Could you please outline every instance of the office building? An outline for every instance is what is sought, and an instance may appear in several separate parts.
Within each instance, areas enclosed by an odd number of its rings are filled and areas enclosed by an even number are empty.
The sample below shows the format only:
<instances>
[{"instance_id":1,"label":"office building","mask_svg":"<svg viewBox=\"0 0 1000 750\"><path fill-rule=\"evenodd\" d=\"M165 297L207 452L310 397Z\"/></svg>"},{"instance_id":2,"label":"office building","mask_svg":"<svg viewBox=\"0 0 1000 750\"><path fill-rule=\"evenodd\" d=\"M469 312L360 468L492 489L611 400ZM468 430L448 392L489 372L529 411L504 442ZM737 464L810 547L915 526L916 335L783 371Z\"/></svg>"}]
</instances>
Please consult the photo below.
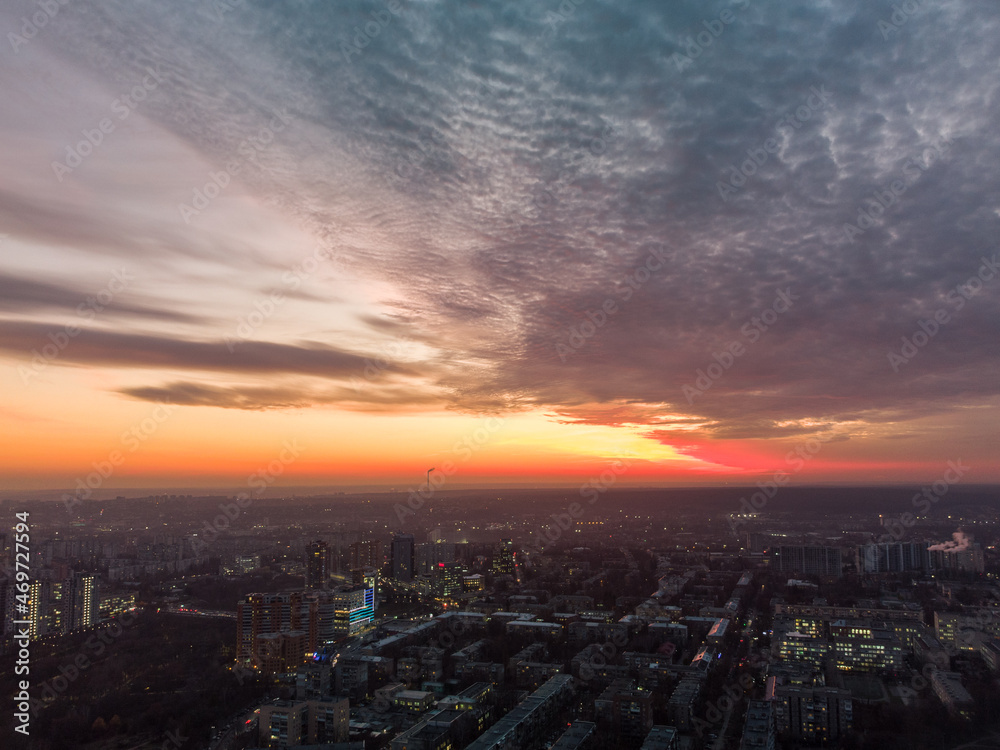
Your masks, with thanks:
<instances>
[{"instance_id":1,"label":"office building","mask_svg":"<svg viewBox=\"0 0 1000 750\"><path fill-rule=\"evenodd\" d=\"M415 573L419 575L433 575L437 567L442 563L450 563L455 561L455 544L440 542L431 543L416 544L414 551L414 559Z\"/></svg>"},{"instance_id":2,"label":"office building","mask_svg":"<svg viewBox=\"0 0 1000 750\"><path fill-rule=\"evenodd\" d=\"M462 592L463 588L462 575L463 571L459 562L440 562L434 571L433 580L433 586L436 598L449 599L459 596Z\"/></svg>"},{"instance_id":3,"label":"office building","mask_svg":"<svg viewBox=\"0 0 1000 750\"><path fill-rule=\"evenodd\" d=\"M498 548L495 553L493 564L493 573L497 575L515 575L516 565L515 551L512 539L502 539Z\"/></svg>"},{"instance_id":4,"label":"office building","mask_svg":"<svg viewBox=\"0 0 1000 750\"><path fill-rule=\"evenodd\" d=\"M305 583L307 589L323 589L327 587L329 572L330 550L326 542L320 541L315 541L308 546L307 551L305 569Z\"/></svg>"},{"instance_id":5,"label":"office building","mask_svg":"<svg viewBox=\"0 0 1000 750\"><path fill-rule=\"evenodd\" d=\"M880 624L863 621L840 620L829 623L831 656L839 669L846 671L894 671L901 670L906 649L893 631Z\"/></svg>"},{"instance_id":6,"label":"office building","mask_svg":"<svg viewBox=\"0 0 1000 750\"><path fill-rule=\"evenodd\" d=\"M382 542L378 540L360 541L352 543L349 547L349 564L350 570L358 570L368 568L379 569L382 565Z\"/></svg>"},{"instance_id":7,"label":"office building","mask_svg":"<svg viewBox=\"0 0 1000 750\"><path fill-rule=\"evenodd\" d=\"M362 586L343 591L334 592L330 597L334 606L334 624L336 637L353 636L370 628L374 619L375 601L374 588L367 588Z\"/></svg>"},{"instance_id":8,"label":"office building","mask_svg":"<svg viewBox=\"0 0 1000 750\"><path fill-rule=\"evenodd\" d=\"M414 536L410 534L395 534L392 540L391 547L391 572L392 578L398 581L408 582L413 580L414 572Z\"/></svg>"}]
</instances>

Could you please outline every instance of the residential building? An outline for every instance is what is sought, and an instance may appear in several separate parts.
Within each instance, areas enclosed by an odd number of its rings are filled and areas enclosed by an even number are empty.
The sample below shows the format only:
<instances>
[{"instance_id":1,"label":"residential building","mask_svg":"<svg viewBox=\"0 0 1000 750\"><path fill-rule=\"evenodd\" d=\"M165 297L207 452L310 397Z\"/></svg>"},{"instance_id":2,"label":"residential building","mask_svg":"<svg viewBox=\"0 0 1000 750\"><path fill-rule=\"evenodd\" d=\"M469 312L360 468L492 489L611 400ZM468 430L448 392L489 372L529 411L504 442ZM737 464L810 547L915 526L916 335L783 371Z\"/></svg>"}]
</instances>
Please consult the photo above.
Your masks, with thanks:
<instances>
[{"instance_id":1,"label":"residential building","mask_svg":"<svg viewBox=\"0 0 1000 750\"><path fill-rule=\"evenodd\" d=\"M777 727L780 734L814 744L823 744L837 740L851 729L852 723L852 703L849 691L830 687L804 687L783 685L776 688L774 692Z\"/></svg>"}]
</instances>

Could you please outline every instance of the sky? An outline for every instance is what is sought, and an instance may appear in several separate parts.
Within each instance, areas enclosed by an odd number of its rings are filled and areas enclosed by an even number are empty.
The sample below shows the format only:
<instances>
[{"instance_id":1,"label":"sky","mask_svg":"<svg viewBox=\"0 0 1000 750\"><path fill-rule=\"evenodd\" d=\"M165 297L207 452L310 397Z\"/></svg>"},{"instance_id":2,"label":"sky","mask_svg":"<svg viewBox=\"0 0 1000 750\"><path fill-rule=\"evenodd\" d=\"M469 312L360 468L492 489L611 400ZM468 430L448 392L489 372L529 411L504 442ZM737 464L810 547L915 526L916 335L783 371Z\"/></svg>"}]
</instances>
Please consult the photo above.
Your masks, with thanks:
<instances>
[{"instance_id":1,"label":"sky","mask_svg":"<svg viewBox=\"0 0 1000 750\"><path fill-rule=\"evenodd\" d=\"M470 2L427 0L250 1L14 0L0 8L0 442L0 490L241 486L265 475L268 485L416 487L432 474L446 487L614 482L623 485L746 485L778 476L799 483L910 483L935 481L959 460L966 482L1000 482L1000 170L1000 6L986 0L927 2L514 0Z\"/></svg>"}]
</instances>

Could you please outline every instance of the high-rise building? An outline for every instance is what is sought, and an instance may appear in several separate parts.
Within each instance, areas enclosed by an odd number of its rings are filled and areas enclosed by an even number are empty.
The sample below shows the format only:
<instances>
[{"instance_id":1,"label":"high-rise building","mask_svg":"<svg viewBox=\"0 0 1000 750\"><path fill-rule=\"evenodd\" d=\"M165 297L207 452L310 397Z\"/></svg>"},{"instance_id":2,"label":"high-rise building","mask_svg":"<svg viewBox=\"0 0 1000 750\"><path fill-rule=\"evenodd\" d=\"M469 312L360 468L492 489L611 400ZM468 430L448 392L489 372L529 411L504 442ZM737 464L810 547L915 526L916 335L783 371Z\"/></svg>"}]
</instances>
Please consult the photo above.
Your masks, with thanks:
<instances>
[{"instance_id":1,"label":"high-rise building","mask_svg":"<svg viewBox=\"0 0 1000 750\"><path fill-rule=\"evenodd\" d=\"M462 593L463 583L462 568L460 564L456 562L440 562L434 572L434 587L436 596L440 598L452 598L457 596Z\"/></svg>"},{"instance_id":2,"label":"high-rise building","mask_svg":"<svg viewBox=\"0 0 1000 750\"><path fill-rule=\"evenodd\" d=\"M72 595L72 611L69 629L74 630L92 627L99 621L99 591L96 577L88 573L74 573L70 580Z\"/></svg>"},{"instance_id":3,"label":"high-rise building","mask_svg":"<svg viewBox=\"0 0 1000 750\"><path fill-rule=\"evenodd\" d=\"M328 580L330 551L327 543L317 540L310 544L307 551L305 570L305 577L306 587L310 589L321 589L326 588Z\"/></svg>"},{"instance_id":4,"label":"high-rise building","mask_svg":"<svg viewBox=\"0 0 1000 750\"><path fill-rule=\"evenodd\" d=\"M306 654L315 650L318 636L318 605L315 597L307 597L301 592L286 592L282 593L251 594L237 605L237 661L239 666L260 669L265 672L284 671L302 662Z\"/></svg>"},{"instance_id":5,"label":"high-rise building","mask_svg":"<svg viewBox=\"0 0 1000 750\"><path fill-rule=\"evenodd\" d=\"M493 564L493 572L497 575L515 575L515 551L512 539L502 539L498 549L495 554Z\"/></svg>"},{"instance_id":6,"label":"high-rise building","mask_svg":"<svg viewBox=\"0 0 1000 750\"><path fill-rule=\"evenodd\" d=\"M414 538L412 534L401 533L393 536L391 550L391 574L395 580L408 582L413 580L414 570Z\"/></svg>"},{"instance_id":7,"label":"high-rise building","mask_svg":"<svg viewBox=\"0 0 1000 750\"><path fill-rule=\"evenodd\" d=\"M772 569L782 572L795 572L816 575L841 577L842 571L842 554L840 548L819 546L782 545L771 548L770 557Z\"/></svg>"},{"instance_id":8,"label":"high-rise building","mask_svg":"<svg viewBox=\"0 0 1000 750\"><path fill-rule=\"evenodd\" d=\"M379 569L382 564L382 542L378 540L371 541L361 541L352 543L349 548L350 564L350 570L353 571L368 568L372 568Z\"/></svg>"},{"instance_id":9,"label":"high-rise building","mask_svg":"<svg viewBox=\"0 0 1000 750\"><path fill-rule=\"evenodd\" d=\"M952 571L982 574L985 568L985 562L983 550L979 543L974 543L965 549L949 550L928 550L933 568Z\"/></svg>"},{"instance_id":10,"label":"high-rise building","mask_svg":"<svg viewBox=\"0 0 1000 750\"><path fill-rule=\"evenodd\" d=\"M455 544L441 542L416 544L414 551L414 561L415 573L419 575L433 575L436 569L440 563L455 562Z\"/></svg>"},{"instance_id":11,"label":"high-rise building","mask_svg":"<svg viewBox=\"0 0 1000 750\"><path fill-rule=\"evenodd\" d=\"M35 580L30 582L29 591L28 611L29 629L29 637L33 640L39 638L47 632L48 586L43 581Z\"/></svg>"},{"instance_id":12,"label":"high-rise building","mask_svg":"<svg viewBox=\"0 0 1000 750\"><path fill-rule=\"evenodd\" d=\"M345 591L336 592L331 596L335 605L334 612L335 633L339 636L352 636L369 628L374 619L375 598L373 588L358 587Z\"/></svg>"},{"instance_id":13,"label":"high-rise building","mask_svg":"<svg viewBox=\"0 0 1000 750\"><path fill-rule=\"evenodd\" d=\"M912 542L898 542L860 545L857 550L857 569L859 573L870 574L925 570L929 569L930 563L930 556L926 549L926 545Z\"/></svg>"}]
</instances>

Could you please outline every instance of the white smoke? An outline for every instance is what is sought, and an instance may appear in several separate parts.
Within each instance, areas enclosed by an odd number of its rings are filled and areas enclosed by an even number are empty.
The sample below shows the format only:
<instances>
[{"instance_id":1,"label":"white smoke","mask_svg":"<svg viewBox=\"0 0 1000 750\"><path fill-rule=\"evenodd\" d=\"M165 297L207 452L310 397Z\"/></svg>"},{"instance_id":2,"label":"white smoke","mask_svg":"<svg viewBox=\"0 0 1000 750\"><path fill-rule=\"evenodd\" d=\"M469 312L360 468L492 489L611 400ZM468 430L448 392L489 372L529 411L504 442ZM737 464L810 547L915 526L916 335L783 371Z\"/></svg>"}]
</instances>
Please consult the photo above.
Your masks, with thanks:
<instances>
[{"instance_id":1,"label":"white smoke","mask_svg":"<svg viewBox=\"0 0 1000 750\"><path fill-rule=\"evenodd\" d=\"M973 538L960 531L957 531L952 534L953 541L937 544L929 547L927 551L941 551L954 552L966 550L972 545Z\"/></svg>"}]
</instances>

